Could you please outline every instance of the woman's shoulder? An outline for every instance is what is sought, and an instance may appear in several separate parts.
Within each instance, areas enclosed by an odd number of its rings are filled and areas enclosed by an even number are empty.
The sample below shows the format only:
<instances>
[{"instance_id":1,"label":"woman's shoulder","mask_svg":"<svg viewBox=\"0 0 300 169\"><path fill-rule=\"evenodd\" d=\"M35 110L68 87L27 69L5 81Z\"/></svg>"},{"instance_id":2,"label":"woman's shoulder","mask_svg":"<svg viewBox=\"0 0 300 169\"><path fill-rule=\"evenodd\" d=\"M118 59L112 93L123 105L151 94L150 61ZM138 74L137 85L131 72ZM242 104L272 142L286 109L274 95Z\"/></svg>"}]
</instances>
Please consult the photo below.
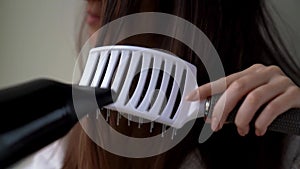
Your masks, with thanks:
<instances>
[{"instance_id":1,"label":"woman's shoulder","mask_svg":"<svg viewBox=\"0 0 300 169\"><path fill-rule=\"evenodd\" d=\"M64 157L64 140L60 139L43 148L37 152L23 159L7 169L42 169L40 168L47 169L57 169L61 168Z\"/></svg>"}]
</instances>

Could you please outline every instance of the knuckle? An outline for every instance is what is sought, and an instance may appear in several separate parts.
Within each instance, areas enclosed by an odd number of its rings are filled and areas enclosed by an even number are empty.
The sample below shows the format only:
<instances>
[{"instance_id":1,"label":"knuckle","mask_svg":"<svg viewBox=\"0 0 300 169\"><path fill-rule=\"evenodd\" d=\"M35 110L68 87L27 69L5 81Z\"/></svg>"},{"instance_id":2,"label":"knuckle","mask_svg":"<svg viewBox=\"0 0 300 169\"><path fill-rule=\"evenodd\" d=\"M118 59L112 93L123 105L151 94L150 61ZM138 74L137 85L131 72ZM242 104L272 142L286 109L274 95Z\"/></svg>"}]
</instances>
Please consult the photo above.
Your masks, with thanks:
<instances>
[{"instance_id":1,"label":"knuckle","mask_svg":"<svg viewBox=\"0 0 300 169\"><path fill-rule=\"evenodd\" d=\"M279 76L277 79L278 84L282 84L280 85L285 84L293 84L293 83L290 78L289 78L285 76Z\"/></svg>"},{"instance_id":2,"label":"knuckle","mask_svg":"<svg viewBox=\"0 0 300 169\"><path fill-rule=\"evenodd\" d=\"M271 66L269 66L265 68L265 71L268 73L272 73L283 74L282 70L277 66L273 65Z\"/></svg>"},{"instance_id":3,"label":"knuckle","mask_svg":"<svg viewBox=\"0 0 300 169\"><path fill-rule=\"evenodd\" d=\"M255 105L259 103L259 101L262 96L262 94L260 92L257 91L249 93L247 97L246 98L247 103L251 105Z\"/></svg>"},{"instance_id":4,"label":"knuckle","mask_svg":"<svg viewBox=\"0 0 300 169\"><path fill-rule=\"evenodd\" d=\"M236 80L238 81L234 81L230 86L236 91L243 91L246 87L246 83L245 82L241 80Z\"/></svg>"},{"instance_id":5,"label":"knuckle","mask_svg":"<svg viewBox=\"0 0 300 169\"><path fill-rule=\"evenodd\" d=\"M266 66L262 64L255 64L253 65L249 68L256 70L256 71L262 69L260 68L264 68Z\"/></svg>"}]
</instances>

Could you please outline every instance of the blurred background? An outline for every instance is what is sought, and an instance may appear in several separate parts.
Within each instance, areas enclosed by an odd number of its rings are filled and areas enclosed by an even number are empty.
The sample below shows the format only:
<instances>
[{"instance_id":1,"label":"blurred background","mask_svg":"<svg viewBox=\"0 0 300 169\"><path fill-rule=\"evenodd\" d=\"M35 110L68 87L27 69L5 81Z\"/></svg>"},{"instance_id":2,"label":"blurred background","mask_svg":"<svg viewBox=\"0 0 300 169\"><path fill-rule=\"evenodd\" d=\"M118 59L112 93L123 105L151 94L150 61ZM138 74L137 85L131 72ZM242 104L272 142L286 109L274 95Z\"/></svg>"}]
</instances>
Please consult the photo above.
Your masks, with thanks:
<instances>
[{"instance_id":1,"label":"blurred background","mask_svg":"<svg viewBox=\"0 0 300 169\"><path fill-rule=\"evenodd\" d=\"M83 0L12 0L1 0L0 3L0 88L1 88L33 79L45 77L65 82L72 82L73 71L77 55L75 43L78 29L82 21L85 10L84 6L86 2Z\"/></svg>"},{"instance_id":2,"label":"blurred background","mask_svg":"<svg viewBox=\"0 0 300 169\"><path fill-rule=\"evenodd\" d=\"M1 0L0 5L0 89L14 84L41 77L46 77L65 82L72 82L72 78L77 54L75 48L75 38L77 35L76 28L81 24L81 20L83 16L85 0ZM281 32L296 60L300 63L300 24L299 20L300 12L300 0L266 0L270 3L272 3L285 22L277 22Z\"/></svg>"}]
</instances>

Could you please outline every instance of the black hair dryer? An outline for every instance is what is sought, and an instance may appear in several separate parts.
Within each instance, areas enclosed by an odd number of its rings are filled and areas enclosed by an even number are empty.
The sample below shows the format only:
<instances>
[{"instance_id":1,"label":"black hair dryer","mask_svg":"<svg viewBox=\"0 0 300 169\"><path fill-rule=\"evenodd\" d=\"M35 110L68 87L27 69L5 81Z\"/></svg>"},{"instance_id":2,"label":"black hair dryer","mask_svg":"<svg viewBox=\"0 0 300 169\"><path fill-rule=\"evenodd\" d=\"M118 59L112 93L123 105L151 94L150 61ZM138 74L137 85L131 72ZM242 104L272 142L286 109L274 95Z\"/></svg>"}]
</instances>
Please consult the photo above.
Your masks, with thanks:
<instances>
[{"instance_id":1,"label":"black hair dryer","mask_svg":"<svg viewBox=\"0 0 300 169\"><path fill-rule=\"evenodd\" d=\"M5 89L0 90L0 119L2 119L0 126L0 168L4 168L9 166L24 157L42 148L65 135L77 123L79 119L89 113L96 112L96 108L100 108L113 102L113 96L114 92L109 89L96 88L74 85L60 83L56 81L45 79L39 79ZM82 110L81 114L76 114L73 103L73 93L76 92L76 99L79 99L77 107L78 107ZM90 104L86 104L88 99L91 95L95 96L98 104L96 107L91 107Z\"/></svg>"}]
</instances>

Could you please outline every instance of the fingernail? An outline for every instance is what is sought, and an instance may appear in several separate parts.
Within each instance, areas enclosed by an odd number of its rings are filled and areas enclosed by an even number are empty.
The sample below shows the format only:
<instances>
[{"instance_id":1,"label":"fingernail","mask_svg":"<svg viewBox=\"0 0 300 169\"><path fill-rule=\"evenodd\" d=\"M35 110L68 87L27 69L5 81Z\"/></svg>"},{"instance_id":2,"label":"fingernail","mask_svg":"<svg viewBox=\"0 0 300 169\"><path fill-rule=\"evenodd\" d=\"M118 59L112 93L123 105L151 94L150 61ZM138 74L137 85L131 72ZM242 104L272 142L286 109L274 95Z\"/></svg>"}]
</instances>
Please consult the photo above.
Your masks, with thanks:
<instances>
[{"instance_id":1,"label":"fingernail","mask_svg":"<svg viewBox=\"0 0 300 169\"><path fill-rule=\"evenodd\" d=\"M193 91L186 96L185 99L188 101L194 101L199 99L199 97L198 90L195 90Z\"/></svg>"},{"instance_id":2,"label":"fingernail","mask_svg":"<svg viewBox=\"0 0 300 169\"><path fill-rule=\"evenodd\" d=\"M211 128L213 131L217 131L217 129L219 125L218 124L219 122L217 118L215 117L212 118Z\"/></svg>"},{"instance_id":3,"label":"fingernail","mask_svg":"<svg viewBox=\"0 0 300 169\"><path fill-rule=\"evenodd\" d=\"M238 133L242 136L244 136L248 134L249 132L249 127L245 128L242 128L244 129L238 128Z\"/></svg>"},{"instance_id":4,"label":"fingernail","mask_svg":"<svg viewBox=\"0 0 300 169\"><path fill-rule=\"evenodd\" d=\"M265 134L266 130L262 130L256 129L255 132L256 135L259 136L263 136Z\"/></svg>"},{"instance_id":5,"label":"fingernail","mask_svg":"<svg viewBox=\"0 0 300 169\"><path fill-rule=\"evenodd\" d=\"M256 136L261 136L261 131L256 129L255 132Z\"/></svg>"},{"instance_id":6,"label":"fingernail","mask_svg":"<svg viewBox=\"0 0 300 169\"><path fill-rule=\"evenodd\" d=\"M246 134L247 133L243 130L242 129L238 129L238 132L240 136L245 136Z\"/></svg>"}]
</instances>

